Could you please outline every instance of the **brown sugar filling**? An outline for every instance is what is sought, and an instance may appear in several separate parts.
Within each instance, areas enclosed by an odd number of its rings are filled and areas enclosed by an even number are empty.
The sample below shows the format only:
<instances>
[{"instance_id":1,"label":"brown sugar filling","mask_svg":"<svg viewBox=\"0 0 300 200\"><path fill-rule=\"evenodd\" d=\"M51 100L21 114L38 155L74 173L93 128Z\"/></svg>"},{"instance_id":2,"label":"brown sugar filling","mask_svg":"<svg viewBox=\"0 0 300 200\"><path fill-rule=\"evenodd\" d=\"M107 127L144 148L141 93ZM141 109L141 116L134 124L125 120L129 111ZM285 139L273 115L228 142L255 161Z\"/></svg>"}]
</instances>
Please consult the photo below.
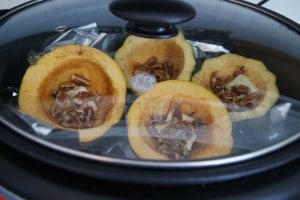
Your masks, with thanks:
<instances>
[{"instance_id":1,"label":"brown sugar filling","mask_svg":"<svg viewBox=\"0 0 300 200\"><path fill-rule=\"evenodd\" d=\"M164 61L166 62L160 62L158 58L154 56L150 58L143 64L140 64L136 65L136 68L134 74L144 73L148 73L156 77L157 82L159 82L172 79L176 79L179 73L179 69L178 66L171 61L169 60Z\"/></svg>"},{"instance_id":2,"label":"brown sugar filling","mask_svg":"<svg viewBox=\"0 0 300 200\"><path fill-rule=\"evenodd\" d=\"M146 128L157 144L156 149L159 152L167 156L171 160L184 160L189 158L192 150L197 148L201 145L198 141L205 136L208 132L208 125L201 120L200 118L195 116L196 111L191 112L186 114L182 113L181 107L178 103L174 102L166 115L154 115L150 117L150 120L145 123Z\"/></svg>"},{"instance_id":3,"label":"brown sugar filling","mask_svg":"<svg viewBox=\"0 0 300 200\"><path fill-rule=\"evenodd\" d=\"M76 74L73 74L69 80L71 81L60 84L59 88L54 90L50 91L50 95L54 100L51 109L51 114L54 119L61 125L66 128L76 129L80 129L89 128L93 127L97 119L97 114L98 106L101 102L102 98L96 91L91 88L91 82L83 77Z\"/></svg>"},{"instance_id":4,"label":"brown sugar filling","mask_svg":"<svg viewBox=\"0 0 300 200\"><path fill-rule=\"evenodd\" d=\"M251 88L246 85L241 84L233 85L229 87L228 86L234 79L240 75L242 75L246 72L243 66L237 69L231 76L225 76L223 77L219 76L218 72L216 71L213 72L210 79L210 88L208 88L226 104L226 108L231 112L241 112L252 109L259 105L263 97L263 93L258 90L254 91L254 92L249 89Z\"/></svg>"}]
</instances>

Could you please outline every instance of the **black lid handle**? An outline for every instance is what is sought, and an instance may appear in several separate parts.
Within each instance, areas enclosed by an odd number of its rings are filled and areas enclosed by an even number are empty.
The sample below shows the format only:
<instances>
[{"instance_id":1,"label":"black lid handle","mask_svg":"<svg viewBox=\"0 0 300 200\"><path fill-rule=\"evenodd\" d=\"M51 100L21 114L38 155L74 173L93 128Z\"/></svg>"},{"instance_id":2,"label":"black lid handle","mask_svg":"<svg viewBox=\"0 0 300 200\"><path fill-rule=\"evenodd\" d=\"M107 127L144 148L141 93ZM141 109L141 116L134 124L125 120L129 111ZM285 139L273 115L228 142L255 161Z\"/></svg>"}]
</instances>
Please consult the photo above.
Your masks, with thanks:
<instances>
[{"instance_id":1,"label":"black lid handle","mask_svg":"<svg viewBox=\"0 0 300 200\"><path fill-rule=\"evenodd\" d=\"M188 21L193 18L196 14L195 9L189 4L184 1L180 0L114 0L109 7L110 11L115 15L130 22L126 26L126 30L128 33L144 37L157 38L167 38L172 37L178 34L178 31L175 25Z\"/></svg>"}]
</instances>

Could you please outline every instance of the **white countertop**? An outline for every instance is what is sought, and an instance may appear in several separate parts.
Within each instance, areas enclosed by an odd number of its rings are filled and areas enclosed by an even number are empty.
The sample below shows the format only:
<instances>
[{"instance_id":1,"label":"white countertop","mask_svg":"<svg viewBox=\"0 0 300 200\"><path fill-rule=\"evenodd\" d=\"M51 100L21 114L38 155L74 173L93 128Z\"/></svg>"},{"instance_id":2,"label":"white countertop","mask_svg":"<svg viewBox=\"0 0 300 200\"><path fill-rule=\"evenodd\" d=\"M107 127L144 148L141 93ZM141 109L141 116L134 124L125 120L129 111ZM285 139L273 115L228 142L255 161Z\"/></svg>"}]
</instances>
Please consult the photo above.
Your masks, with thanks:
<instances>
[{"instance_id":1,"label":"white countertop","mask_svg":"<svg viewBox=\"0 0 300 200\"><path fill-rule=\"evenodd\" d=\"M255 4L261 4L262 6L272 10L281 14L287 17L300 24L300 14L299 10L300 6L300 0L244 0ZM8 9L20 4L24 3L31 0L1 0L0 3L0 9Z\"/></svg>"},{"instance_id":2,"label":"white countertop","mask_svg":"<svg viewBox=\"0 0 300 200\"><path fill-rule=\"evenodd\" d=\"M282 15L291 19L299 24L300 24L300 14L299 10L300 6L300 1L298 0L245 0L247 1L256 4L263 3L262 6L269 9L274 11Z\"/></svg>"}]
</instances>

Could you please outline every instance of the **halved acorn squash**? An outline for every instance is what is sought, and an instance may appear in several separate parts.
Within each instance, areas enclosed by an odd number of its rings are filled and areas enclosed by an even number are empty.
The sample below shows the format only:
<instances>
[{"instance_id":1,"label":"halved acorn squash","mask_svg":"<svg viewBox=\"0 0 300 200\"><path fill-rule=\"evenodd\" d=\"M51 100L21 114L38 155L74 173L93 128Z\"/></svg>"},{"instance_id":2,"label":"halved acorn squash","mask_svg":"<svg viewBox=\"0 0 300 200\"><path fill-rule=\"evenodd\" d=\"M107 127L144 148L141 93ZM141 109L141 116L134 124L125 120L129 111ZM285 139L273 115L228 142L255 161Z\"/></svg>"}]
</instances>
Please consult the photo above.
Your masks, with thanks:
<instances>
[{"instance_id":1,"label":"halved acorn squash","mask_svg":"<svg viewBox=\"0 0 300 200\"><path fill-rule=\"evenodd\" d=\"M79 134L80 142L89 142L101 136L113 125L119 121L124 111L126 88L126 83L123 75L117 64L106 54L95 48L77 45L66 45L57 48L43 56L36 64L29 67L26 72L21 84L19 98L19 108L22 113L27 114L36 119L58 128L76 130L78 130Z\"/></svg>"},{"instance_id":2,"label":"halved acorn squash","mask_svg":"<svg viewBox=\"0 0 300 200\"><path fill-rule=\"evenodd\" d=\"M220 156L228 154L231 152L233 142L231 133L232 129L232 125L225 107L223 103L215 95L205 88L191 82L178 80L168 80L157 84L149 91L139 96L130 108L127 116L128 126L128 136L130 145L138 157L145 159L166 160L175 160L196 159Z\"/></svg>"},{"instance_id":3,"label":"halved acorn squash","mask_svg":"<svg viewBox=\"0 0 300 200\"><path fill-rule=\"evenodd\" d=\"M180 33L176 36L169 39L152 39L133 36L128 36L123 45L115 54L115 60L121 68L124 74L127 83L127 87L132 90L135 94L139 95L146 91L150 90L157 82L168 80L190 80L195 64L195 59L194 59L192 46L187 42L182 33Z\"/></svg>"},{"instance_id":4,"label":"halved acorn squash","mask_svg":"<svg viewBox=\"0 0 300 200\"><path fill-rule=\"evenodd\" d=\"M232 121L239 121L263 116L272 106L277 100L279 96L278 89L276 85L276 78L273 73L271 73L261 61L244 57L236 54L225 54L215 58L207 59L203 64L199 72L196 73L192 78L192 82L199 84L209 89L224 102L229 112L229 115Z\"/></svg>"}]
</instances>

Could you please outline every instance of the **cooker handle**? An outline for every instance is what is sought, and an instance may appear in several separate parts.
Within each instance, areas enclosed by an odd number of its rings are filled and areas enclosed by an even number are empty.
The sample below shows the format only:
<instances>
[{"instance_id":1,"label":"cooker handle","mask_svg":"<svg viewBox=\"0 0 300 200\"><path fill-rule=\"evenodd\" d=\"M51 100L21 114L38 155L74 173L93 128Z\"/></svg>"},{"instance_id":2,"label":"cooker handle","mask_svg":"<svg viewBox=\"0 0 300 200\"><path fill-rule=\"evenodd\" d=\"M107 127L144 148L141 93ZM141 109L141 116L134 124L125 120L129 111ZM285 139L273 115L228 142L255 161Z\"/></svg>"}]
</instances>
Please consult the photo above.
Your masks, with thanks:
<instances>
[{"instance_id":1,"label":"cooker handle","mask_svg":"<svg viewBox=\"0 0 300 200\"><path fill-rule=\"evenodd\" d=\"M191 5L184 1L180 0L114 0L109 6L110 11L115 15L121 18L129 21L126 26L126 31L131 34L136 35L143 37L154 38L169 38L178 35L178 30L175 25L181 23L188 21L195 17L196 11Z\"/></svg>"}]
</instances>

